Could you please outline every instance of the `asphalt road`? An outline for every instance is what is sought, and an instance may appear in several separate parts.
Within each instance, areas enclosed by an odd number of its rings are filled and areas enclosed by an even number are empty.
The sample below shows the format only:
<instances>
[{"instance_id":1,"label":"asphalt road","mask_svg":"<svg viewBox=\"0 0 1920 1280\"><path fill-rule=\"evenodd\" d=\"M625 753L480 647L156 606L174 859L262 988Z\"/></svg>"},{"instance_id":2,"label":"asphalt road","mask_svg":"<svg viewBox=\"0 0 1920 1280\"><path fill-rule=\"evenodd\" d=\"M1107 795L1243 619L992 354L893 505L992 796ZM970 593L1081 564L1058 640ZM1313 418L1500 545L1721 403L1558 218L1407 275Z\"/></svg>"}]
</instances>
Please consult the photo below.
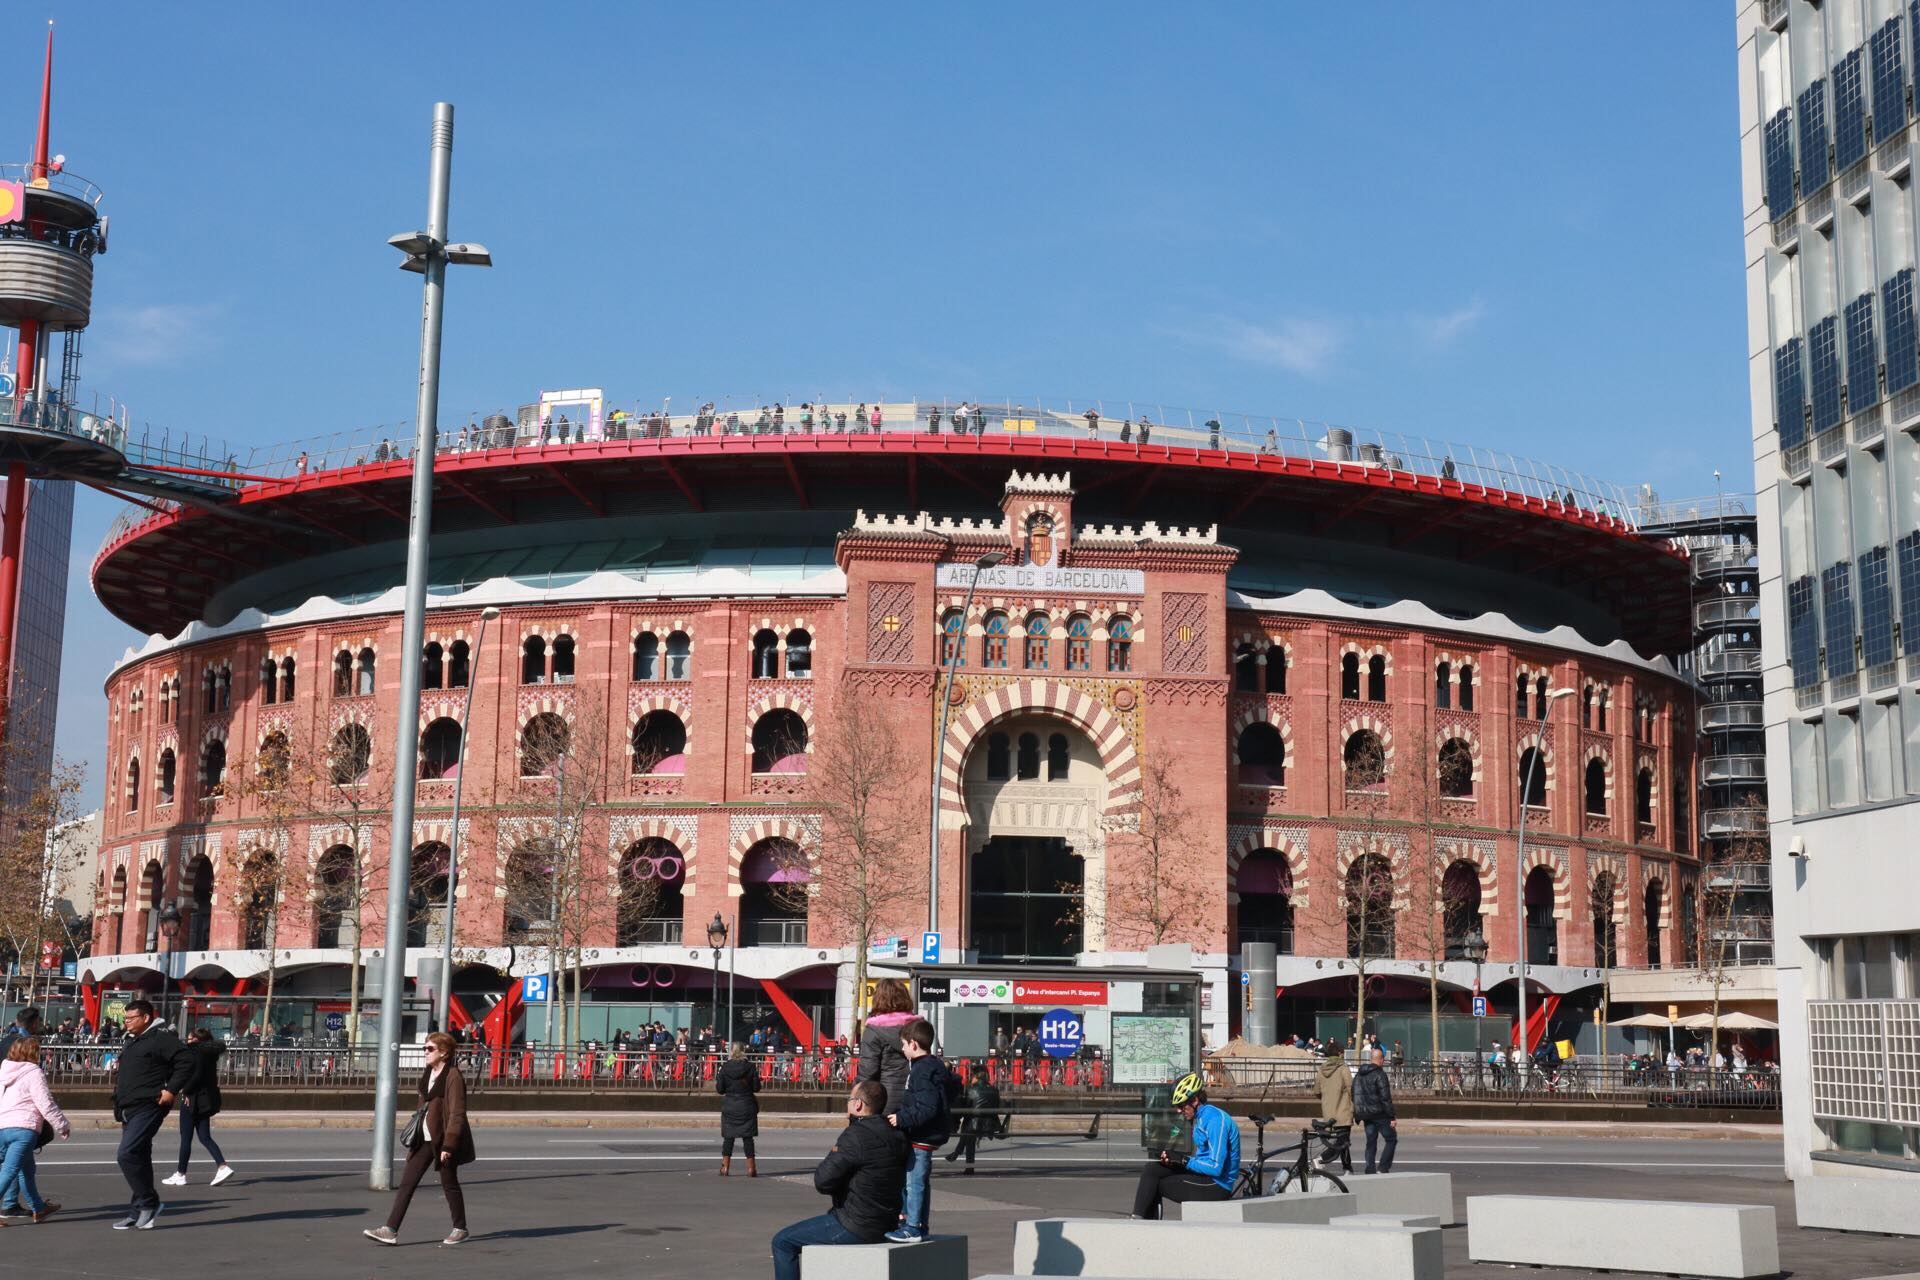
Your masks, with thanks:
<instances>
[{"instance_id":1,"label":"asphalt road","mask_svg":"<svg viewBox=\"0 0 1920 1280\"><path fill-rule=\"evenodd\" d=\"M822 1211L827 1202L811 1190L810 1169L831 1135L806 1131L768 1132L760 1142L762 1177L717 1179L717 1143L711 1130L506 1128L483 1120L477 1131L480 1161L463 1172L473 1238L461 1248L441 1248L447 1209L431 1176L415 1200L398 1248L381 1248L358 1234L381 1221L391 1197L366 1189L368 1135L345 1129L236 1129L224 1134L223 1147L239 1175L217 1189L205 1185L213 1169L197 1150L188 1188L165 1188L167 1208L154 1232L111 1232L126 1203L111 1131L82 1131L41 1153L40 1187L66 1208L46 1224L17 1223L0 1234L0 1275L172 1280L230 1273L286 1279L442 1275L482 1280L530 1277L759 1277L771 1274L766 1242L780 1225ZM1402 1141L1399 1168L1451 1171L1456 1195L1505 1192L1776 1204L1785 1266L1797 1280L1852 1280L1910 1270L1920 1252L1914 1241L1797 1230L1777 1141L1491 1135L1411 1135ZM935 1231L966 1233L974 1273L1010 1270L1014 1223L1027 1217L1126 1213L1141 1153L1129 1134L1097 1139L1033 1137L989 1144L973 1177L937 1160L933 1204ZM1449 1276L1488 1276L1508 1270L1467 1263L1464 1228L1448 1230ZM171 1127L158 1147L163 1175L176 1149ZM1588 1273L1531 1271L1539 1280Z\"/></svg>"}]
</instances>

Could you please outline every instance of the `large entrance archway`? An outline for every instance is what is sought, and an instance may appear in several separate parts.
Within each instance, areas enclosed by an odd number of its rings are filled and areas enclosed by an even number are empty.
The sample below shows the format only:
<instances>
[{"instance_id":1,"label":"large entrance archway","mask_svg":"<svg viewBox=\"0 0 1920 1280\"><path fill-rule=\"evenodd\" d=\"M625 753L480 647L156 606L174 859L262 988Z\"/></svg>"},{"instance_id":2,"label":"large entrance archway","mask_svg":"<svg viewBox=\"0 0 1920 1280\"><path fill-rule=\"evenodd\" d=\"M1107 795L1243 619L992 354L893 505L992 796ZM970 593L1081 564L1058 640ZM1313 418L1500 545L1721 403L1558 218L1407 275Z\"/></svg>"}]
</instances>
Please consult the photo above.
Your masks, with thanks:
<instances>
[{"instance_id":1,"label":"large entrance archway","mask_svg":"<svg viewBox=\"0 0 1920 1280\"><path fill-rule=\"evenodd\" d=\"M983 962L1068 961L1082 951L1104 948L1103 907L1105 900L1104 816L1108 801L1108 777L1099 747L1076 723L1058 714L1026 709L987 724L972 742L962 770L966 864L965 946Z\"/></svg>"}]
</instances>

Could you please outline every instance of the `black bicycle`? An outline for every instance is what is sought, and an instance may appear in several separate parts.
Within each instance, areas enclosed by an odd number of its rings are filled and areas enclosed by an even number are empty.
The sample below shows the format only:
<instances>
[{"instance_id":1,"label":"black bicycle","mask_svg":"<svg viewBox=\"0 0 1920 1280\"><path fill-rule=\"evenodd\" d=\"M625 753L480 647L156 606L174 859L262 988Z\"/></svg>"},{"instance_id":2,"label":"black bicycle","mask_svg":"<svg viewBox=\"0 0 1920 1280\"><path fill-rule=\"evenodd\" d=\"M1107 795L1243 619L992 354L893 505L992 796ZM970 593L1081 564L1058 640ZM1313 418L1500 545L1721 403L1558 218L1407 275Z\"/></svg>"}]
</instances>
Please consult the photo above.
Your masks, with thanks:
<instances>
[{"instance_id":1,"label":"black bicycle","mask_svg":"<svg viewBox=\"0 0 1920 1280\"><path fill-rule=\"evenodd\" d=\"M1270 1194L1281 1194L1290 1190L1307 1191L1316 1189L1315 1183L1323 1182L1341 1193L1348 1190L1343 1180L1324 1167L1339 1159L1347 1144L1347 1139L1324 1120L1315 1120L1311 1128L1300 1130L1301 1142L1268 1152L1264 1146L1264 1127L1277 1118L1269 1114L1252 1114L1247 1117L1256 1127L1256 1146L1253 1162L1243 1167L1231 1194L1233 1198L1250 1198L1269 1194L1266 1188L1266 1165L1291 1153L1294 1157L1276 1174ZM1316 1146L1323 1151L1317 1163L1312 1156Z\"/></svg>"}]
</instances>

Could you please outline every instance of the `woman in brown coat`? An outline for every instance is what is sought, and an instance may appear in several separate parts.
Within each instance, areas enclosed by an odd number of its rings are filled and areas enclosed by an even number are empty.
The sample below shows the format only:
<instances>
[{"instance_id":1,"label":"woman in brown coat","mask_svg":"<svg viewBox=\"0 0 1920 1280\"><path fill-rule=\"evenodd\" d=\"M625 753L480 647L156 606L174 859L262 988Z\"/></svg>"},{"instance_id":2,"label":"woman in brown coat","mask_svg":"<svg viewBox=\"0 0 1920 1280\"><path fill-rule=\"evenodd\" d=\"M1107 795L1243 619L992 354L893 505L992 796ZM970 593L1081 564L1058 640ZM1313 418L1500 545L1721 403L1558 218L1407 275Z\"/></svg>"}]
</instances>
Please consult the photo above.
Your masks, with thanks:
<instances>
[{"instance_id":1,"label":"woman in brown coat","mask_svg":"<svg viewBox=\"0 0 1920 1280\"><path fill-rule=\"evenodd\" d=\"M458 1181L457 1168L476 1159L467 1112L464 1081L454 1060L456 1043L450 1034L435 1031L426 1038L426 1070L418 1089L425 1111L418 1139L410 1148L401 1181L386 1225L362 1233L383 1245L398 1244L397 1233L415 1190L429 1167L437 1168L451 1214L452 1229L442 1243L456 1246L468 1238L463 1194Z\"/></svg>"}]
</instances>

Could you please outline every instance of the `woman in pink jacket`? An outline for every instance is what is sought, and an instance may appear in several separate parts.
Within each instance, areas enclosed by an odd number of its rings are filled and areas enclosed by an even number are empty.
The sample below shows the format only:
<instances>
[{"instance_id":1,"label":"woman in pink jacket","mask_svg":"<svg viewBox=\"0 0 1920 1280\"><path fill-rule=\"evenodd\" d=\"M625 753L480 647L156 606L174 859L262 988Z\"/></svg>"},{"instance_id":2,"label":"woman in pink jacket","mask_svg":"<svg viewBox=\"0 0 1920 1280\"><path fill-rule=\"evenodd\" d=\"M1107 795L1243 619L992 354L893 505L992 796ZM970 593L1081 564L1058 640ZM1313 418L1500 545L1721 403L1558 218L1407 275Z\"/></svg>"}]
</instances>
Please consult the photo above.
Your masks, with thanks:
<instances>
[{"instance_id":1,"label":"woman in pink jacket","mask_svg":"<svg viewBox=\"0 0 1920 1280\"><path fill-rule=\"evenodd\" d=\"M0 1198L12 1193L17 1179L20 1204L30 1210L34 1223L42 1222L61 1207L42 1198L36 1185L34 1156L43 1121L51 1125L62 1140L70 1136L70 1123L53 1099L39 1061L41 1042L37 1037L21 1037L11 1044L5 1061L0 1063Z\"/></svg>"}]
</instances>

